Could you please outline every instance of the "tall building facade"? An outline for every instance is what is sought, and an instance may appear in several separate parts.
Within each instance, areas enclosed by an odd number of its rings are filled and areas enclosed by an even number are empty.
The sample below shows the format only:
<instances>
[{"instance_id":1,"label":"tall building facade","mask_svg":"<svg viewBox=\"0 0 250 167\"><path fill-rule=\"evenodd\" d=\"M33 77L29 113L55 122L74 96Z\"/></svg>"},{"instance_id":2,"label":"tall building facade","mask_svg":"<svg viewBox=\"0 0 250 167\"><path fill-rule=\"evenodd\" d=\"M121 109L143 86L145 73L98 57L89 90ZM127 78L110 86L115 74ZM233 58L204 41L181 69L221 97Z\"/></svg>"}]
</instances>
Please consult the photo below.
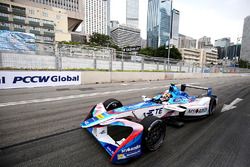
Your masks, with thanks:
<instances>
[{"instance_id":1,"label":"tall building facade","mask_svg":"<svg viewBox=\"0 0 250 167\"><path fill-rule=\"evenodd\" d=\"M209 37L204 36L198 40L198 49L207 48L212 48L213 46L211 43L211 38Z\"/></svg>"},{"instance_id":2,"label":"tall building facade","mask_svg":"<svg viewBox=\"0 0 250 167\"><path fill-rule=\"evenodd\" d=\"M64 9L52 8L51 10L39 8L18 3L6 0L2 0L0 3L0 29L3 30L23 32L27 33L31 33L35 35L37 45L42 44L38 46L40 50L46 50L47 46L54 44L55 41L71 41L71 35L68 31L68 19L67 13ZM40 48L41 45L45 45L44 49Z\"/></svg>"},{"instance_id":3,"label":"tall building facade","mask_svg":"<svg viewBox=\"0 0 250 167\"><path fill-rule=\"evenodd\" d=\"M83 1L84 21L82 25L82 32L85 34L90 35L94 32L107 35L109 34L110 24L110 0L83 0Z\"/></svg>"},{"instance_id":4,"label":"tall building facade","mask_svg":"<svg viewBox=\"0 0 250 167\"><path fill-rule=\"evenodd\" d=\"M171 11L171 1L167 0L148 0L148 4L147 23L147 46L150 47L157 48L160 46L165 45L167 44L170 37L170 33Z\"/></svg>"},{"instance_id":5,"label":"tall building facade","mask_svg":"<svg viewBox=\"0 0 250 167\"><path fill-rule=\"evenodd\" d=\"M76 30L83 20L83 0L13 0L13 2L14 2L25 5L39 8L44 9L50 10L54 10L55 8L62 9L66 11L68 22L67 20L68 31L70 31L71 32Z\"/></svg>"},{"instance_id":6,"label":"tall building facade","mask_svg":"<svg viewBox=\"0 0 250 167\"><path fill-rule=\"evenodd\" d=\"M207 65L214 64L218 64L218 59L217 61L218 55L217 50L215 49L208 50L204 49L198 49L192 48L194 49L186 48L180 48L179 50L182 55L182 59L185 63L199 65L201 67Z\"/></svg>"},{"instance_id":7,"label":"tall building facade","mask_svg":"<svg viewBox=\"0 0 250 167\"><path fill-rule=\"evenodd\" d=\"M240 57L241 45L239 44L233 44L235 45L231 45L227 47L226 48L226 56L224 56L228 58L226 59L233 60L238 60Z\"/></svg>"},{"instance_id":8,"label":"tall building facade","mask_svg":"<svg viewBox=\"0 0 250 167\"><path fill-rule=\"evenodd\" d=\"M240 58L243 60L250 62L250 46L249 48L250 44L250 16L247 16L244 20L243 33L242 40L241 49Z\"/></svg>"},{"instance_id":9,"label":"tall building facade","mask_svg":"<svg viewBox=\"0 0 250 167\"><path fill-rule=\"evenodd\" d=\"M178 43L178 48L187 48L192 49L196 48L196 44L197 40L191 37L181 34L179 34Z\"/></svg>"},{"instance_id":10,"label":"tall building facade","mask_svg":"<svg viewBox=\"0 0 250 167\"><path fill-rule=\"evenodd\" d=\"M180 12L178 10L174 9L172 11L172 31L171 35L173 44L176 48L178 48L179 32L179 20Z\"/></svg>"},{"instance_id":11,"label":"tall building facade","mask_svg":"<svg viewBox=\"0 0 250 167\"><path fill-rule=\"evenodd\" d=\"M230 38L221 38L223 39L219 39L215 40L215 42L214 46L217 47L228 47L230 44Z\"/></svg>"},{"instance_id":12,"label":"tall building facade","mask_svg":"<svg viewBox=\"0 0 250 167\"><path fill-rule=\"evenodd\" d=\"M214 47L217 48L218 52L218 57L219 59L223 59L225 58L231 60L238 60L240 58L241 44L234 44L230 42L230 38L221 38L223 39L219 39L215 40L215 42Z\"/></svg>"},{"instance_id":13,"label":"tall building facade","mask_svg":"<svg viewBox=\"0 0 250 167\"><path fill-rule=\"evenodd\" d=\"M110 34L112 38L116 45L117 45L121 48L129 46L141 46L140 30L136 28L131 27L126 25L119 25L118 27L113 29Z\"/></svg>"},{"instance_id":14,"label":"tall building facade","mask_svg":"<svg viewBox=\"0 0 250 167\"><path fill-rule=\"evenodd\" d=\"M132 27L138 28L139 20L139 0L126 0L126 25Z\"/></svg>"}]
</instances>

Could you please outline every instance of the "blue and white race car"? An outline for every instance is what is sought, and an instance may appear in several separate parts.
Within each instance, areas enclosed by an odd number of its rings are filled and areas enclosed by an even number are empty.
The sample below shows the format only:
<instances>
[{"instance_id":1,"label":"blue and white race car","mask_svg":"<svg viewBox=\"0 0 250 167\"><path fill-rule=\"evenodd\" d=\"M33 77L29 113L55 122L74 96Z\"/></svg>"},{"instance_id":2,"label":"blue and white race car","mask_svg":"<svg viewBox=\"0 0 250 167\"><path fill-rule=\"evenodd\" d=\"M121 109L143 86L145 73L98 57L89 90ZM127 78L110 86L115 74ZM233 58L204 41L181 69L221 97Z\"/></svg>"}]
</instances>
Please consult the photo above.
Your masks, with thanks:
<instances>
[{"instance_id":1,"label":"blue and white race car","mask_svg":"<svg viewBox=\"0 0 250 167\"><path fill-rule=\"evenodd\" d=\"M215 112L216 104L218 103L217 96L212 95L212 89L208 88L183 84L181 86L181 90L172 83L167 91L152 98L143 97L143 102L138 103L125 106L123 106L121 102L115 99L109 99L102 103L95 105L89 113L85 120L79 125L83 128L86 128L99 142L111 157L111 163L123 163L133 158L139 157L142 153L142 151L154 151L158 149L164 141L165 136L166 124L164 120L168 120L172 118L181 117L198 117L211 115ZM198 96L190 96L185 91L186 87L198 89L202 90L206 90L206 93Z\"/></svg>"}]
</instances>

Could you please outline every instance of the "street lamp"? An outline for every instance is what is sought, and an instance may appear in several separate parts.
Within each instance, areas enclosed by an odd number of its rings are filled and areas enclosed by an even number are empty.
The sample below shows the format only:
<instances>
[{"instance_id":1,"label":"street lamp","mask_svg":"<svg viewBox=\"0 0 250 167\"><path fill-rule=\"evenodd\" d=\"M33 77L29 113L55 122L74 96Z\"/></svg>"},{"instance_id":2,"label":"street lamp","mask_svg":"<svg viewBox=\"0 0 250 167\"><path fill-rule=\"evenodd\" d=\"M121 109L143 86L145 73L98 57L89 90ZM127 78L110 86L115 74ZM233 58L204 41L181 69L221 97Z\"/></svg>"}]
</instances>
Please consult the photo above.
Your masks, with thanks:
<instances>
[{"instance_id":1,"label":"street lamp","mask_svg":"<svg viewBox=\"0 0 250 167\"><path fill-rule=\"evenodd\" d=\"M172 34L171 36L172 30L172 5L173 1L171 0L170 0L171 4L170 11L170 33L168 41L168 67L167 65L169 71L169 64L170 50L170 41Z\"/></svg>"}]
</instances>

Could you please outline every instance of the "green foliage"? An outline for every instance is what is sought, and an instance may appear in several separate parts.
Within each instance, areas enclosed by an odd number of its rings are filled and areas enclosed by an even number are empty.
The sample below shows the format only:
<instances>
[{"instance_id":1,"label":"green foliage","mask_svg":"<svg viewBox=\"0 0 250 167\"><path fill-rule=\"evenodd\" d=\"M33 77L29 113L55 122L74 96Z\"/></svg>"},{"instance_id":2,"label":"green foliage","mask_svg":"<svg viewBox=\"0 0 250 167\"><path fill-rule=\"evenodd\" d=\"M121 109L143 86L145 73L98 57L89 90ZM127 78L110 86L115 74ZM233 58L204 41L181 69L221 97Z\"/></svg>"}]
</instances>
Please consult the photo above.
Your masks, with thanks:
<instances>
[{"instance_id":1,"label":"green foliage","mask_svg":"<svg viewBox=\"0 0 250 167\"><path fill-rule=\"evenodd\" d=\"M160 57L164 57L166 58L168 54L168 49L165 48L165 45L163 45L156 49L150 47L144 48L139 51L140 54L148 55L149 56ZM177 59L181 60L182 58L181 54L178 49L173 46L170 50L170 58Z\"/></svg>"},{"instance_id":2,"label":"green foliage","mask_svg":"<svg viewBox=\"0 0 250 167\"><path fill-rule=\"evenodd\" d=\"M173 49L172 47L170 51L171 51L170 57L174 59L178 59L181 60L182 58L182 56L178 49L173 46Z\"/></svg>"},{"instance_id":3,"label":"green foliage","mask_svg":"<svg viewBox=\"0 0 250 167\"><path fill-rule=\"evenodd\" d=\"M241 59L239 61L239 67L242 68L250 68L250 63L247 61L245 61Z\"/></svg>"},{"instance_id":4,"label":"green foliage","mask_svg":"<svg viewBox=\"0 0 250 167\"><path fill-rule=\"evenodd\" d=\"M121 48L120 48L115 44L110 36L98 33L94 33L90 36L90 40L88 41L90 41L89 45L92 46L97 46L110 47L116 49L116 50L121 51Z\"/></svg>"},{"instance_id":5,"label":"green foliage","mask_svg":"<svg viewBox=\"0 0 250 167\"><path fill-rule=\"evenodd\" d=\"M154 55L154 51L155 51L153 48L149 47L145 48L142 48L139 52L139 54L148 55L149 56L153 56Z\"/></svg>"},{"instance_id":6,"label":"green foliage","mask_svg":"<svg viewBox=\"0 0 250 167\"><path fill-rule=\"evenodd\" d=\"M106 47L111 45L112 41L111 43L112 40L111 37L110 37L107 35L97 33L93 33L90 37L90 44L96 45L98 46L102 46Z\"/></svg>"}]
</instances>

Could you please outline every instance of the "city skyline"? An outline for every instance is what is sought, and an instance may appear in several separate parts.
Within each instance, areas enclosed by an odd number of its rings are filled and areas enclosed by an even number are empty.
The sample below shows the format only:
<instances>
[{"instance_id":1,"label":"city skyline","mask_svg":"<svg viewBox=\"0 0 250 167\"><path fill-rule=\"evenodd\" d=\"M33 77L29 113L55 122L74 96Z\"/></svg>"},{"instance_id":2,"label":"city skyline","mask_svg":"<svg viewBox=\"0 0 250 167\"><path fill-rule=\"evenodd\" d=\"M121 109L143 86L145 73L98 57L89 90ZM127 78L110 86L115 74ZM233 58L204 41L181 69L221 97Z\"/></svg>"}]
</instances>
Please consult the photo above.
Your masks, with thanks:
<instances>
[{"instance_id":1,"label":"city skyline","mask_svg":"<svg viewBox=\"0 0 250 167\"><path fill-rule=\"evenodd\" d=\"M211 41L213 44L215 40L226 37L230 37L232 42L236 43L237 37L242 37L244 18L250 14L248 7L250 6L250 1L246 0L225 0L221 1L211 0L198 1L192 0L173 0L173 7L181 12L180 19L179 33L198 39L204 36L211 37ZM118 20L122 24L126 24L126 0L111 0L111 20ZM139 0L139 27L141 30L142 39L146 39L147 16L148 0Z\"/></svg>"}]
</instances>

